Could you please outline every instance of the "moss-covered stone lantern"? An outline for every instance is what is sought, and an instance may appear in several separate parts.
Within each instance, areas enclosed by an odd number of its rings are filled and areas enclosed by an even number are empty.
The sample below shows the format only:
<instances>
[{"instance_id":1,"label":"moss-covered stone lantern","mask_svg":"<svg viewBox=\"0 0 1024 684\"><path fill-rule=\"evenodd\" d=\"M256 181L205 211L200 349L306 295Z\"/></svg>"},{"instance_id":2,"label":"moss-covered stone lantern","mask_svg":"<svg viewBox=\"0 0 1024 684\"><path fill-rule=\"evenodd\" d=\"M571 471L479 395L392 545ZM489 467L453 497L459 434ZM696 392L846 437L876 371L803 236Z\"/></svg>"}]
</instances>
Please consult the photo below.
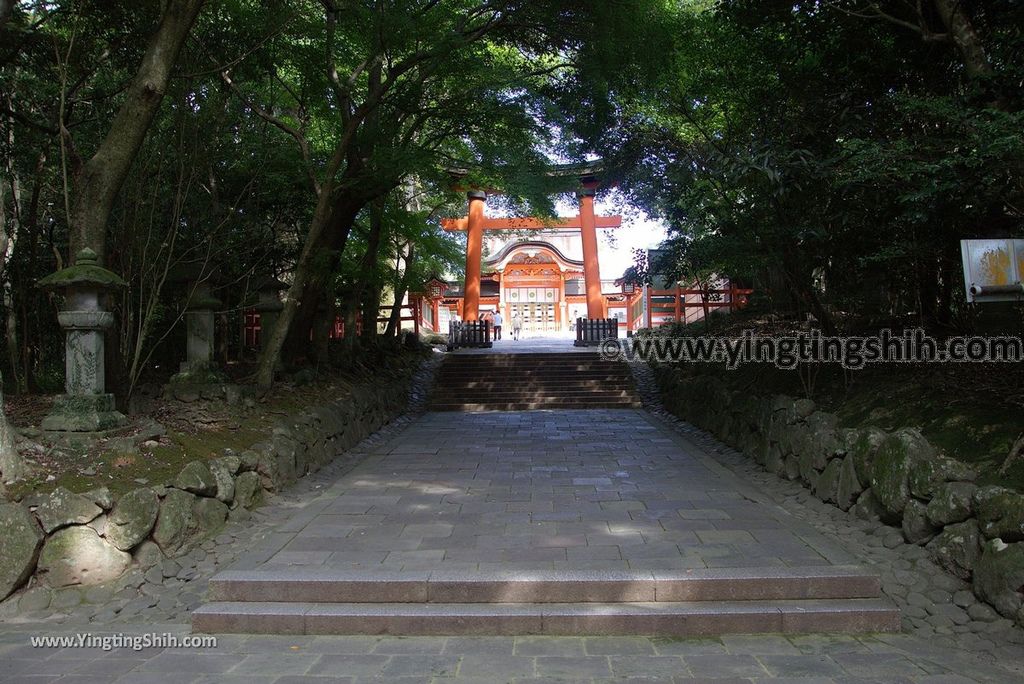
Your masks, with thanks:
<instances>
[{"instance_id":1,"label":"moss-covered stone lantern","mask_svg":"<svg viewBox=\"0 0 1024 684\"><path fill-rule=\"evenodd\" d=\"M73 265L43 278L38 283L39 287L51 290L63 290L65 297L64 309L58 313L58 321L65 332L66 367L65 394L58 398L51 412L40 424L44 430L75 432L89 432L105 430L123 425L126 421L125 416L116 411L113 395L105 393L104 332L114 324L114 314L103 309L102 297L104 293L122 288L127 284L114 273L98 265L97 256L91 249L86 248L79 252Z\"/></svg>"},{"instance_id":2,"label":"moss-covered stone lantern","mask_svg":"<svg viewBox=\"0 0 1024 684\"><path fill-rule=\"evenodd\" d=\"M258 298L255 308L260 315L260 347L264 349L275 327L280 313L284 307L281 297L281 292L288 289L289 285L275 278L271 277L266 279L258 289Z\"/></svg>"},{"instance_id":3,"label":"moss-covered stone lantern","mask_svg":"<svg viewBox=\"0 0 1024 684\"><path fill-rule=\"evenodd\" d=\"M214 296L212 288L212 277L203 264L197 263L188 263L177 266L169 276L172 281L183 284L188 294L184 316L186 327L186 360L181 362L178 373L170 381L174 383L195 384L209 384L221 382L223 378L214 363L215 323L215 313L222 307L222 302Z\"/></svg>"}]
</instances>

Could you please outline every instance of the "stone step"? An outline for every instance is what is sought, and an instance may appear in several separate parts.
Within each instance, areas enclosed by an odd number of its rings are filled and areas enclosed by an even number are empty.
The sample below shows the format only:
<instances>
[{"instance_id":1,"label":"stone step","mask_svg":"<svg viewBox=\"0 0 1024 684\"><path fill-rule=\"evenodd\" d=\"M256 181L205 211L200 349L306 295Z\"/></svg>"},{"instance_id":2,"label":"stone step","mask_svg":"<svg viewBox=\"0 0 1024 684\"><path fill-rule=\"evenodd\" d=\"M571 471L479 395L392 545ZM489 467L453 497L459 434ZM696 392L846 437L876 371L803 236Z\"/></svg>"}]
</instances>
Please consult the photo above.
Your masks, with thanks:
<instances>
[{"instance_id":1,"label":"stone step","mask_svg":"<svg viewBox=\"0 0 1024 684\"><path fill-rule=\"evenodd\" d=\"M580 376L586 377L596 375L602 376L606 375L618 378L626 378L630 377L629 371L615 368L587 367L522 368L502 367L495 366L474 368L457 367L439 370L437 376L470 377L479 377L483 374L490 373L500 373L503 377L508 374L516 374L526 378L550 376L555 375L567 377Z\"/></svg>"},{"instance_id":2,"label":"stone step","mask_svg":"<svg viewBox=\"0 0 1024 684\"><path fill-rule=\"evenodd\" d=\"M275 570L223 571L209 581L209 600L229 602L259 602L271 596L276 602L381 603L550 603L673 602L875 598L880 596L880 578L853 566L811 566L799 568L734 568L640 571L577 571L485 574L439 570L409 571Z\"/></svg>"},{"instance_id":3,"label":"stone step","mask_svg":"<svg viewBox=\"0 0 1024 684\"><path fill-rule=\"evenodd\" d=\"M571 400L551 400L531 402L498 402L494 403L472 402L441 403L431 404L429 408L433 411L443 412L452 411L464 412L495 411L505 412L539 410L568 409L619 409L642 408L642 402L624 399L620 400L607 400L597 399L593 401Z\"/></svg>"},{"instance_id":4,"label":"stone step","mask_svg":"<svg viewBox=\"0 0 1024 684\"><path fill-rule=\"evenodd\" d=\"M689 637L765 633L850 633L893 632L900 630L900 612L891 603L880 599L818 600L766 601L581 603L379 603L211 602L191 612L193 632L214 633L341 635L348 634L430 635L621 635Z\"/></svg>"},{"instance_id":5,"label":"stone step","mask_svg":"<svg viewBox=\"0 0 1024 684\"><path fill-rule=\"evenodd\" d=\"M533 399L545 396L555 398L561 397L568 398L583 396L636 396L636 391L628 387L596 387L592 389L587 387L562 387L524 387L520 388L506 387L497 387L493 389L482 387L443 387L434 392L433 397L444 397L496 399Z\"/></svg>"},{"instance_id":6,"label":"stone step","mask_svg":"<svg viewBox=\"0 0 1024 684\"><path fill-rule=\"evenodd\" d=\"M557 373L545 372L533 374L509 373L502 372L492 373L452 373L439 375L437 379L452 382L502 383L513 381L517 383L534 382L544 382L554 380L570 382L589 383L606 381L619 382L632 382L632 377L627 374L614 374L601 371L592 373Z\"/></svg>"}]
</instances>

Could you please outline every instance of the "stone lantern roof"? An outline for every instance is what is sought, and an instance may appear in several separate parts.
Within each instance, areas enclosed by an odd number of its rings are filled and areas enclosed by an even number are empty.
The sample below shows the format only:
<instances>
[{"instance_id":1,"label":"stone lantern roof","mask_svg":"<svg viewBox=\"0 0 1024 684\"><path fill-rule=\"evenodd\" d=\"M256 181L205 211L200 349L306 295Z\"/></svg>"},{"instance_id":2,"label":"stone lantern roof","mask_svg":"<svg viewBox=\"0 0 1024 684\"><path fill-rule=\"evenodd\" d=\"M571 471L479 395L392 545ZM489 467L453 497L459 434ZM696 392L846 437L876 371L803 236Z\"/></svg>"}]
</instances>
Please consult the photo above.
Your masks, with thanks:
<instances>
[{"instance_id":1,"label":"stone lantern roof","mask_svg":"<svg viewBox=\"0 0 1024 684\"><path fill-rule=\"evenodd\" d=\"M111 290L124 287L128 284L115 273L98 265L97 253L87 247L79 252L73 265L42 278L37 282L37 286L44 289L57 289L83 285L102 290Z\"/></svg>"}]
</instances>

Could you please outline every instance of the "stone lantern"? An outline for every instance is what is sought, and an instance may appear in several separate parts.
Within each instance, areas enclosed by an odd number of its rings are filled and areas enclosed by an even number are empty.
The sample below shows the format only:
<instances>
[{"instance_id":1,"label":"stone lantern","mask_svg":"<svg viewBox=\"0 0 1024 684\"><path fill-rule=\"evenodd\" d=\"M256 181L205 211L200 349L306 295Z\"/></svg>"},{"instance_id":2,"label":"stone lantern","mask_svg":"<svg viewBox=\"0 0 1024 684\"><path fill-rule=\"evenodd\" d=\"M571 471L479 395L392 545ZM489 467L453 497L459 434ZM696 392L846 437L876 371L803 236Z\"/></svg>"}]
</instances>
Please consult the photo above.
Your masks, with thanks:
<instances>
[{"instance_id":1,"label":"stone lantern","mask_svg":"<svg viewBox=\"0 0 1024 684\"><path fill-rule=\"evenodd\" d=\"M114 273L98 265L96 253L87 247L78 253L74 265L39 280L38 287L53 290L64 290L66 307L58 313L58 321L65 332L66 344L66 367L65 394L57 399L51 412L41 423L43 430L74 432L93 432L118 427L126 423L125 416L116 411L113 394L105 393L104 331L113 326L114 314L102 308L101 297L106 292L122 288L127 284Z\"/></svg>"},{"instance_id":2,"label":"stone lantern","mask_svg":"<svg viewBox=\"0 0 1024 684\"><path fill-rule=\"evenodd\" d=\"M215 312L223 305L212 293L210 278L204 278L201 265L189 264L178 268L173 276L174 280L186 283L191 292L185 311L186 333L186 360L180 364L179 373L171 380L179 382L197 383L216 382L219 378L213 366L215 331Z\"/></svg>"},{"instance_id":3,"label":"stone lantern","mask_svg":"<svg viewBox=\"0 0 1024 684\"><path fill-rule=\"evenodd\" d=\"M273 332L278 317L284 306L280 294L290 286L275 278L269 278L260 285L258 292L258 299L255 306L256 311L260 314L260 348L265 348L269 337Z\"/></svg>"}]
</instances>

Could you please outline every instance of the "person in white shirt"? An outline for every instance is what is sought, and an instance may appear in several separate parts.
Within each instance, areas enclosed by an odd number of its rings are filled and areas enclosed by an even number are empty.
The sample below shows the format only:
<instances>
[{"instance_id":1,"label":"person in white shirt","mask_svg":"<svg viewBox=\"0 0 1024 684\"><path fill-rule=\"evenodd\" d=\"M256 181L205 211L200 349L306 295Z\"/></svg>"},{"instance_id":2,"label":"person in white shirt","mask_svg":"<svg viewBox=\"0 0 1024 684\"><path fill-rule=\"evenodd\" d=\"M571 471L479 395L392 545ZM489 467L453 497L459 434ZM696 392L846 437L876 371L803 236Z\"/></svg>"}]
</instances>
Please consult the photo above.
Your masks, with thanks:
<instances>
[{"instance_id":1,"label":"person in white shirt","mask_svg":"<svg viewBox=\"0 0 1024 684\"><path fill-rule=\"evenodd\" d=\"M502 322L502 317L499 311L495 310L493 317L493 325L495 336L494 340L501 340Z\"/></svg>"}]
</instances>

